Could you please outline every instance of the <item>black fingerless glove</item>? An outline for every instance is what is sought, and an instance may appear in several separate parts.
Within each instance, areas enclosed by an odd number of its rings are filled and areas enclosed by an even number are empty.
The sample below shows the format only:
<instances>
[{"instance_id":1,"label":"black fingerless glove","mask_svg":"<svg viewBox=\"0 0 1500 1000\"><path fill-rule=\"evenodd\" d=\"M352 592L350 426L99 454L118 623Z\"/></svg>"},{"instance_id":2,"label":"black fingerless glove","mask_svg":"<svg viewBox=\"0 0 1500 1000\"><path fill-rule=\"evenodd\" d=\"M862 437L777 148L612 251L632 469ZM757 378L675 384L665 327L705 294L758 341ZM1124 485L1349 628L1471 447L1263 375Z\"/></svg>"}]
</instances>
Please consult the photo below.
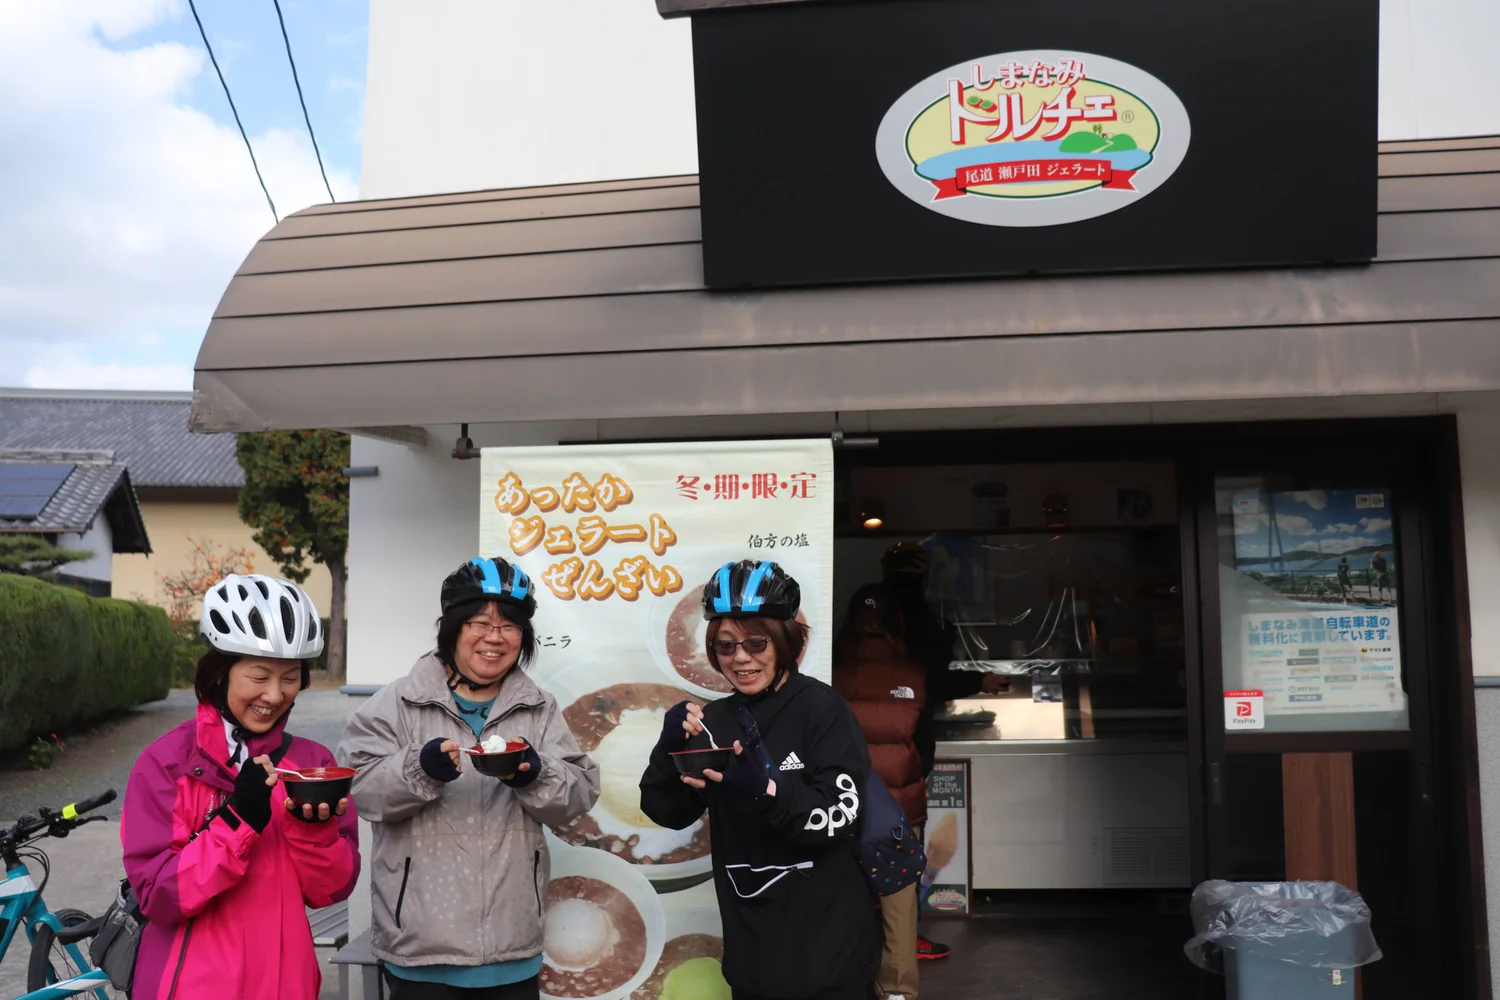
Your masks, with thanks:
<instances>
[{"instance_id":1,"label":"black fingerless glove","mask_svg":"<svg viewBox=\"0 0 1500 1000\"><path fill-rule=\"evenodd\" d=\"M755 799L766 793L772 774L772 761L762 742L754 746L745 748L737 755L723 773L722 787L726 791L740 798Z\"/></svg>"},{"instance_id":2,"label":"black fingerless glove","mask_svg":"<svg viewBox=\"0 0 1500 1000\"><path fill-rule=\"evenodd\" d=\"M271 787L267 783L268 775L261 765L252 761L243 763L235 782L234 789L227 802L235 814L259 833L263 832L271 819L270 800Z\"/></svg>"},{"instance_id":3,"label":"black fingerless glove","mask_svg":"<svg viewBox=\"0 0 1500 1000\"><path fill-rule=\"evenodd\" d=\"M681 749L686 742L687 735L683 727L688 717L688 702L684 701L670 707L665 714L662 732L657 745L658 748L668 752Z\"/></svg>"},{"instance_id":4,"label":"black fingerless glove","mask_svg":"<svg viewBox=\"0 0 1500 1000\"><path fill-rule=\"evenodd\" d=\"M458 778L460 772L448 754L439 749L446 740L439 736L427 742L420 751L419 762L425 773L435 780L442 782L450 782Z\"/></svg>"},{"instance_id":5,"label":"black fingerless glove","mask_svg":"<svg viewBox=\"0 0 1500 1000\"><path fill-rule=\"evenodd\" d=\"M523 788L534 782L541 772L541 759L534 747L527 743L523 758L518 764L517 770L511 778L502 780L505 784L513 788ZM530 767L524 771L520 770L520 764L526 764Z\"/></svg>"}]
</instances>

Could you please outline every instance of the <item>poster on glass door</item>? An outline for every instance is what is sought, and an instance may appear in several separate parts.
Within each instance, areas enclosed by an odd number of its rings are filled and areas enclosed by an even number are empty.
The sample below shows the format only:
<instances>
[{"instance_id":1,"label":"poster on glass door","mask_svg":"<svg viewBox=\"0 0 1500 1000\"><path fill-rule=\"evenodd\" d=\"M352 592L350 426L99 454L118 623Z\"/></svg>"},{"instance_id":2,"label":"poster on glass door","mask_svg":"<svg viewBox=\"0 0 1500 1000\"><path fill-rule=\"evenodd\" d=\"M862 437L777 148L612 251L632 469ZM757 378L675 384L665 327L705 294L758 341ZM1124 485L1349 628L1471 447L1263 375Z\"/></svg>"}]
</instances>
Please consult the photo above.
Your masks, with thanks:
<instances>
[{"instance_id":1,"label":"poster on glass door","mask_svg":"<svg viewBox=\"0 0 1500 1000\"><path fill-rule=\"evenodd\" d=\"M600 767L601 794L593 810L568 825L546 830L553 865L540 987L543 997L600 1000L696 1000L729 995L720 971L722 931L713 884L707 816L682 831L657 827L640 812L639 782L670 706L690 699L702 704L732 690L707 657L701 588L724 562L751 558L776 561L798 580L803 598L799 617L811 631L800 669L826 682L831 674L833 460L830 440L823 440L615 445L484 449L481 456L480 552L521 565L537 584L537 658L527 672L556 701L576 740Z\"/></svg>"},{"instance_id":2,"label":"poster on glass door","mask_svg":"<svg viewBox=\"0 0 1500 1000\"><path fill-rule=\"evenodd\" d=\"M1265 716L1335 713L1399 712L1406 707L1401 672L1398 594L1390 492L1375 488L1284 492L1242 491L1232 497L1235 551L1234 581L1227 581L1226 606L1239 608L1240 685L1263 693Z\"/></svg>"}]
</instances>

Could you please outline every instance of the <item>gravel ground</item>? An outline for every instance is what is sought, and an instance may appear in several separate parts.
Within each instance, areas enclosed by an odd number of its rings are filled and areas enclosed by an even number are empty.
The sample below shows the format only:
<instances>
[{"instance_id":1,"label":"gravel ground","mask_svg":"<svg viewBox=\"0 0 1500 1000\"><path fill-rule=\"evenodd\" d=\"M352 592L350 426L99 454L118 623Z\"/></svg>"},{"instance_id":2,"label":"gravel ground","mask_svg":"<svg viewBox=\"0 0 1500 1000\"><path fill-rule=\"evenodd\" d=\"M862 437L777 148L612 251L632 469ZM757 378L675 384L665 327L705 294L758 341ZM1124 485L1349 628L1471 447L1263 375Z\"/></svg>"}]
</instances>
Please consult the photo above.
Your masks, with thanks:
<instances>
[{"instance_id":1,"label":"gravel ground","mask_svg":"<svg viewBox=\"0 0 1500 1000\"><path fill-rule=\"evenodd\" d=\"M32 813L40 806L58 807L112 787L123 797L129 772L139 754L158 737L193 714L197 703L191 690L175 690L164 700L137 708L86 733L64 734L67 749L54 767L46 771L27 771L24 755L0 763L0 825L9 825L22 813ZM98 915L107 907L122 875L118 820L121 803L120 799L99 811L110 822L88 824L64 839L47 839L39 844L52 861L52 875L43 895L52 908L73 907ZM292 732L333 749L357 700L340 694L333 687L313 687L299 695L289 726ZM0 999L23 994L28 949L23 936L0 962ZM330 949L321 949L325 998L337 997L337 974L327 965Z\"/></svg>"}]
</instances>

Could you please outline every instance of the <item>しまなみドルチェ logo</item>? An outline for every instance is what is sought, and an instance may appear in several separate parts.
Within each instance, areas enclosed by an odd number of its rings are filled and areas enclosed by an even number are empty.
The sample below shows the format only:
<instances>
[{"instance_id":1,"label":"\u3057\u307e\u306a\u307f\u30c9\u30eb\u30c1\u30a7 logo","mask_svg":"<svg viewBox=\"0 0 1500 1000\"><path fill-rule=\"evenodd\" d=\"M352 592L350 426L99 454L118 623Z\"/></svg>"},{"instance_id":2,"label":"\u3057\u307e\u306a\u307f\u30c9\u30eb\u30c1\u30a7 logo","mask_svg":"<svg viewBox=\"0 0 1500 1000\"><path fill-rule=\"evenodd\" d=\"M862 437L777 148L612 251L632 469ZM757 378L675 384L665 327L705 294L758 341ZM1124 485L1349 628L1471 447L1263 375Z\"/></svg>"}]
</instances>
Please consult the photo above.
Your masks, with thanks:
<instances>
[{"instance_id":1,"label":"\u3057\u307e\u306a\u307f\u30c9\u30eb\u30c1\u30a7 logo","mask_svg":"<svg viewBox=\"0 0 1500 1000\"><path fill-rule=\"evenodd\" d=\"M1186 157L1191 133L1186 108L1164 83L1137 67L1101 56L1063 50L1029 50L1001 53L941 71L908 90L885 114L876 136L877 161L889 181L903 194L933 211L971 223L1009 227L1039 227L1081 221L1112 212L1150 194L1170 177Z\"/></svg>"}]
</instances>

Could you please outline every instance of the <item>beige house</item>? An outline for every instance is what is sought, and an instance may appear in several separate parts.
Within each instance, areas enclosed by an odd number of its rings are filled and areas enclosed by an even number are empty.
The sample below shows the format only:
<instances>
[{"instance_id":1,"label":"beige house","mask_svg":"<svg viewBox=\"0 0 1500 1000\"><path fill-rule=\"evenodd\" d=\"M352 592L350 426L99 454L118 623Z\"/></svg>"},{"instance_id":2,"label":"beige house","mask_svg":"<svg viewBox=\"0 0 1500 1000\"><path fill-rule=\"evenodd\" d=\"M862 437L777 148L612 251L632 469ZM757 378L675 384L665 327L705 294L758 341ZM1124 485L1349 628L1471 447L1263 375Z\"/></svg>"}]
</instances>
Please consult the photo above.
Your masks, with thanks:
<instances>
[{"instance_id":1,"label":"beige house","mask_svg":"<svg viewBox=\"0 0 1500 1000\"><path fill-rule=\"evenodd\" d=\"M195 546L203 545L213 552L246 549L255 572L281 575L273 559L251 540L251 531L238 517L235 498L244 478L235 456L235 437L231 434L201 435L187 430L192 393L0 389L0 449L37 449L112 452L115 463L127 467L150 542L151 553L114 553L108 586L112 596L169 605L161 580L193 568ZM316 605L326 616L330 603L330 582L327 570L317 565L305 586Z\"/></svg>"}]
</instances>

